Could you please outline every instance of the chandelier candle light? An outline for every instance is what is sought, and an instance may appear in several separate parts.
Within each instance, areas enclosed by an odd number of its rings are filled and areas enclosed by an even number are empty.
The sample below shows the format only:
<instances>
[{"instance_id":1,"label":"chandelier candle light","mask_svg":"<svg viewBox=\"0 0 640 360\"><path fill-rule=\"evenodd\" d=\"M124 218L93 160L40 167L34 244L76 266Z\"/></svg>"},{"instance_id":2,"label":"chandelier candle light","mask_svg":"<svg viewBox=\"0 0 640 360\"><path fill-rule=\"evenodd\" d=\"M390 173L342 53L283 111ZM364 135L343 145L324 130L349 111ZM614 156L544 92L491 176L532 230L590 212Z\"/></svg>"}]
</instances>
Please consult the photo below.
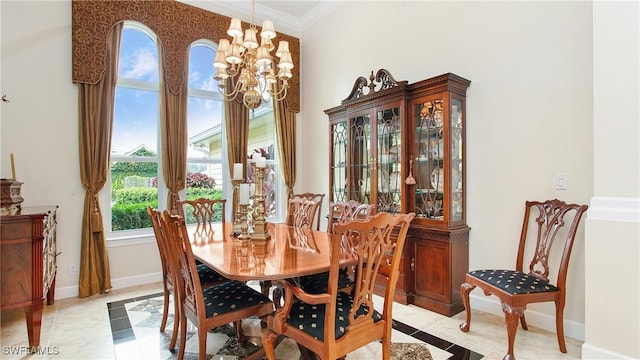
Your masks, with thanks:
<instances>
[{"instance_id":1,"label":"chandelier candle light","mask_svg":"<svg viewBox=\"0 0 640 360\"><path fill-rule=\"evenodd\" d=\"M252 15L250 27L243 32L239 18L232 18L227 34L232 37L231 42L227 39L220 39L215 59L213 65L217 71L214 78L218 83L219 89L227 101L231 101L242 95L244 105L251 110L258 108L263 101L268 102L271 98L277 101L284 99L288 88L288 81L292 76L291 69L294 67L288 41L280 41L275 56L279 58L277 65L277 76L275 60L270 54L275 47L272 41L276 36L273 23L270 19L264 21L260 34L261 42L257 40L258 31L254 23L255 5L252 1ZM276 90L275 85L279 81L281 90Z\"/></svg>"}]
</instances>

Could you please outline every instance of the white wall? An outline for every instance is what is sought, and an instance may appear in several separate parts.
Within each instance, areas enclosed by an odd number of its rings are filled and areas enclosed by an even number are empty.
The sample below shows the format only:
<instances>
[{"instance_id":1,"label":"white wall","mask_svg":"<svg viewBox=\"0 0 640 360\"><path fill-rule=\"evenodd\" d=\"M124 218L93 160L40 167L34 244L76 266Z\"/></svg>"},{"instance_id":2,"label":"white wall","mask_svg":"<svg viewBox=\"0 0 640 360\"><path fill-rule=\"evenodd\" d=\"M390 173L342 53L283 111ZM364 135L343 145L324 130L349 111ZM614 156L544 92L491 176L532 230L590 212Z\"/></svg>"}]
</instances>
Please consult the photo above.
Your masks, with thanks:
<instances>
[{"instance_id":1,"label":"white wall","mask_svg":"<svg viewBox=\"0 0 640 360\"><path fill-rule=\"evenodd\" d=\"M300 135L301 152L297 187L305 191L328 192L328 122L323 110L339 104L349 93L356 78L385 67L398 80L417 81L451 71L472 81L467 93L467 183L468 223L470 227L470 268L513 267L525 201L557 198L570 202L589 204L593 189L592 121L591 4L586 2L348 2L306 30L301 37L303 90ZM568 279L567 334L576 338L584 337L584 227L581 227L572 257ZM553 328L554 304L535 304L528 307L529 323ZM495 298L487 298L477 291L472 293L472 305L502 314ZM558 172L568 173L568 190L555 190L555 177Z\"/></svg>"},{"instance_id":2,"label":"white wall","mask_svg":"<svg viewBox=\"0 0 640 360\"><path fill-rule=\"evenodd\" d=\"M1 104L1 139L0 176L4 178L11 177L9 155L12 151L15 155L17 179L23 182L22 195L25 200L22 206L55 204L59 205L58 218L58 273L56 281L56 298L77 296L78 275L68 275L69 264L80 264L80 241L84 196L79 174L77 88L71 81L71 1L1 1L1 93L6 94L10 102ZM144 244L121 247L109 248L111 271L114 288L160 280L161 269L157 247L153 238L143 239ZM69 186L75 188L75 194L70 194Z\"/></svg>"},{"instance_id":3,"label":"white wall","mask_svg":"<svg viewBox=\"0 0 640 360\"><path fill-rule=\"evenodd\" d=\"M640 103L640 3L636 2L597 2L593 3L594 95L594 195L586 224L586 243L587 265L585 275L588 280L585 290L585 343L583 347L583 359L606 359L623 357L640 358L640 345L637 338L640 333L640 231Z\"/></svg>"},{"instance_id":4,"label":"white wall","mask_svg":"<svg viewBox=\"0 0 640 360\"><path fill-rule=\"evenodd\" d=\"M306 30L301 37L302 61L302 111L299 115L299 158L297 190L328 193L328 125L323 110L336 105L348 95L355 78L386 67L398 80L416 81L451 71L472 81L468 94L467 138L468 220L470 227L470 269L488 266L512 266L524 200L556 197L571 202L590 203L593 196L629 199L637 205L638 193L638 133L638 4L628 1L619 13L596 13L598 2L389 2L348 2ZM0 1L1 30L1 90L12 102L1 104L0 177L10 177L9 153L15 153L18 180L23 181L24 205L59 204L59 270L56 297L77 295L77 277L66 274L70 263L79 264L81 221L84 196L78 172L77 89L71 82L71 5L69 1ZM571 289L565 314L567 335L579 339L586 339L590 358L614 354L640 358L636 342L627 339L638 334L638 224L599 216L589 225L586 248L582 229L572 257L568 285ZM149 238L146 244L109 248L114 287L120 287L159 279L160 266L155 243ZM590 279L585 293L585 274L607 274L607 266L621 259L618 263L637 264L621 268L637 277L597 286ZM531 306L526 314L531 325L553 329L552 306ZM596 46L617 44L621 38L631 57L621 62L619 57L593 56ZM499 305L475 291L471 306L499 313ZM567 172L569 190L557 191L554 186L556 172ZM633 80L631 87L619 88L620 77ZM593 262L584 252L602 256L605 263ZM78 189L77 195L69 194L69 184ZM609 152L632 157L626 160L621 156L609 156Z\"/></svg>"}]
</instances>

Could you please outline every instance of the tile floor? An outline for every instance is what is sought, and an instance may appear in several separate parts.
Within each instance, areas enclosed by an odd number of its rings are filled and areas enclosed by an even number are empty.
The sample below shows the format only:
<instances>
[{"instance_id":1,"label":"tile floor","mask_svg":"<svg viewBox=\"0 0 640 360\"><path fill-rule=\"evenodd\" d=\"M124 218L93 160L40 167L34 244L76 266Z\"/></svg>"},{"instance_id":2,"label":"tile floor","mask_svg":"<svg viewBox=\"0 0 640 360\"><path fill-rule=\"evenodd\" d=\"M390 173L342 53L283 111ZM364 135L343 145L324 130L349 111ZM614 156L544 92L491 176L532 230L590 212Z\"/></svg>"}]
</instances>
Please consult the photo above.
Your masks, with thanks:
<instances>
[{"instance_id":1,"label":"tile floor","mask_svg":"<svg viewBox=\"0 0 640 360\"><path fill-rule=\"evenodd\" d=\"M173 359L176 355L164 350L167 336L159 332L157 325L162 309L156 295L162 292L161 282L131 288L114 290L107 294L83 299L74 298L60 299L50 306L45 305L42 322L41 345L37 353L29 355L24 314L22 310L4 310L1 315L0 343L1 347L0 359ZM434 360L455 359L485 360L502 359L506 350L506 332L503 318L478 311L473 311L471 331L463 334L458 328L464 317L464 312L450 318L410 305L397 304L394 308L394 323L393 342L426 343ZM559 353L555 334L530 326L528 331L518 330L515 347L517 359L580 359L582 342L571 338L566 338L568 353ZM370 360L362 353L353 353L348 359ZM197 341L193 344L187 343L187 351L197 345ZM208 346L215 346L216 340L208 340ZM219 335L209 334L211 339ZM171 326L167 326L167 332L171 330Z\"/></svg>"}]
</instances>

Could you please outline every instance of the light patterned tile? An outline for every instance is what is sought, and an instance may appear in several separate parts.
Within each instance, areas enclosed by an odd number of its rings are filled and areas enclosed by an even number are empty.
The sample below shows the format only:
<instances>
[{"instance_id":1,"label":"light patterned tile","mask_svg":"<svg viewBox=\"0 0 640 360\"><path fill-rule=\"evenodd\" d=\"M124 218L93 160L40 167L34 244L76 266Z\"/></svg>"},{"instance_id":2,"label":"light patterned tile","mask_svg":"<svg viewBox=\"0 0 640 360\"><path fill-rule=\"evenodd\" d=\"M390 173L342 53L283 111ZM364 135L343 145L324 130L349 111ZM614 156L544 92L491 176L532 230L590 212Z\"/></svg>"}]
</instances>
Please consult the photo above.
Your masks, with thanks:
<instances>
[{"instance_id":1,"label":"light patterned tile","mask_svg":"<svg viewBox=\"0 0 640 360\"><path fill-rule=\"evenodd\" d=\"M59 355L29 355L29 360L62 358L68 359L175 359L175 354L166 350L171 330L171 318L164 335L158 331L162 309L157 302L145 312L136 310L130 311L130 319L134 325L136 341L127 342L114 346L106 303L162 292L162 286L159 282L129 289L115 289L108 293L83 299L71 298L58 300L51 306L44 306L41 345L51 351L58 351ZM465 318L464 312L449 318L411 305L394 304L394 319L404 324L403 328L434 336L445 342L483 354L485 360L502 359L506 350L506 330L503 317L477 311L472 312L471 330L467 333L460 332L459 325ZM518 330L516 338L516 355L518 359L548 359L571 360L580 359L582 342L570 338L566 339L568 354L559 353L555 334L531 327L529 331ZM18 348L27 344L26 325L23 310L2 311L0 338L2 346ZM463 358L439 347L427 344L434 360ZM409 334L394 329L392 336L393 342L421 342ZM280 360L299 360L299 353L294 343L289 349L282 348L284 356L277 355ZM217 347L225 335L208 333L210 349ZM24 359L26 354L3 355L2 359ZM197 337L190 336L188 347L192 349L197 348ZM195 328L190 325L190 335L195 334ZM259 289L259 283L250 283ZM355 359L353 354L348 360ZM243 328L250 326L243 323Z\"/></svg>"}]
</instances>

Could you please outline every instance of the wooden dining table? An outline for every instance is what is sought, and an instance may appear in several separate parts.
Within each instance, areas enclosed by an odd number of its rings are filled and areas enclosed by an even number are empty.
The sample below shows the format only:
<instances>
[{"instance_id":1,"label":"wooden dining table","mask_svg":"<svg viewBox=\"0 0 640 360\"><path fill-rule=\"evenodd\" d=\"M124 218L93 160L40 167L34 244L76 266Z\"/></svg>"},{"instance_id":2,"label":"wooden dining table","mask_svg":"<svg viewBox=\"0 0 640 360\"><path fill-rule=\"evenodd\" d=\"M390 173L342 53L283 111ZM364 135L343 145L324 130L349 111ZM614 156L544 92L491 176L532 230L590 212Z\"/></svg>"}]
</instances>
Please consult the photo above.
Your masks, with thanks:
<instances>
[{"instance_id":1,"label":"wooden dining table","mask_svg":"<svg viewBox=\"0 0 640 360\"><path fill-rule=\"evenodd\" d=\"M272 238L268 240L241 240L231 235L232 223L221 223L214 227L214 235L205 239L191 238L193 253L196 259L218 272L226 278L241 281L258 280L265 282L276 280L287 279L329 271L331 260L330 235L326 232L289 226L282 223L268 223L267 229ZM341 264L346 266L357 262L355 257L345 252L341 258Z\"/></svg>"}]
</instances>

